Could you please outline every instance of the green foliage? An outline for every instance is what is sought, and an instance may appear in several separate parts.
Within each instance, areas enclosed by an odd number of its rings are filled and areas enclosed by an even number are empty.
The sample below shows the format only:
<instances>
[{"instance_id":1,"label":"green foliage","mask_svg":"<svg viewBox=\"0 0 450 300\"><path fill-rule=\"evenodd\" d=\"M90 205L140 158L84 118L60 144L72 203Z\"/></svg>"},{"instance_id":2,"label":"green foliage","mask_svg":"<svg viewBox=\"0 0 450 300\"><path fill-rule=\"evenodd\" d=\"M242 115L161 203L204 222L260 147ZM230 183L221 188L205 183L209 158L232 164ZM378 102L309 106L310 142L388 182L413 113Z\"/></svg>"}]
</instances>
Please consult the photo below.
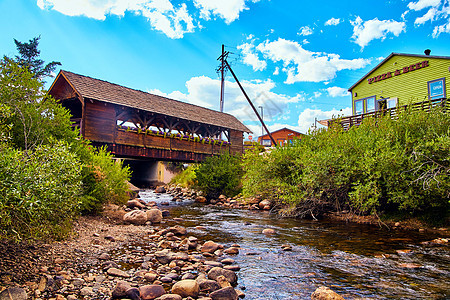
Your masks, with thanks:
<instances>
[{"instance_id":1,"label":"green foliage","mask_svg":"<svg viewBox=\"0 0 450 300\"><path fill-rule=\"evenodd\" d=\"M26 239L63 238L69 233L73 218L81 212L86 213L98 212L105 202L123 203L127 198L128 187L126 182L130 175L129 168L122 168L121 162L115 160L104 148L96 149L80 139L78 131L72 130L69 111L65 109L47 94L39 77L47 75L48 68L43 68L38 75L36 67L42 66L42 61L37 59L38 51L33 52L33 47L21 44L23 51L29 51L31 61L36 66L27 66L24 61L19 61L23 66L6 57L0 61L0 238ZM33 43L37 48L37 38ZM28 52L19 51L26 56Z\"/></svg>"},{"instance_id":2,"label":"green foliage","mask_svg":"<svg viewBox=\"0 0 450 300\"><path fill-rule=\"evenodd\" d=\"M32 154L7 146L3 148L0 157L0 237L19 240L23 238L61 238L65 236L70 228L70 223L76 214L78 206L78 196L81 190L81 178L80 173L81 165L75 154L71 153L69 145L64 142L55 142L51 145L44 145L35 149Z\"/></svg>"},{"instance_id":3,"label":"green foliage","mask_svg":"<svg viewBox=\"0 0 450 300\"><path fill-rule=\"evenodd\" d=\"M43 144L48 144L51 139L65 140L70 143L77 138L77 132L71 129L70 115L68 111L60 105L51 97L46 94L43 88L43 83L34 78L33 74L8 60L2 60L0 63L0 104L8 108L10 112L8 116L3 117L2 124L7 124L10 128L11 143L14 147L22 149L26 151L31 150Z\"/></svg>"},{"instance_id":4,"label":"green foliage","mask_svg":"<svg viewBox=\"0 0 450 300\"><path fill-rule=\"evenodd\" d=\"M205 193L207 197L213 198L217 197L221 194L231 197L237 195L241 189L241 180L243 173L241 162L241 157L227 154L223 154L219 156L208 157L203 163L202 162L195 171L195 176L197 180L197 188Z\"/></svg>"},{"instance_id":5,"label":"green foliage","mask_svg":"<svg viewBox=\"0 0 450 300\"><path fill-rule=\"evenodd\" d=\"M96 148L91 146L85 141L77 151L80 156L83 163L83 167L81 172L83 183L83 195L80 208L82 213L88 214L100 212L104 203L124 204L128 199L128 188L127 183L131 174L128 166L124 167L121 160L114 160L112 155L104 147Z\"/></svg>"},{"instance_id":6,"label":"green foliage","mask_svg":"<svg viewBox=\"0 0 450 300\"><path fill-rule=\"evenodd\" d=\"M302 216L315 215L330 210L349 209L362 213L379 213L400 211L411 214L424 214L429 209L439 207L447 216L449 211L450 183L449 177L450 167L450 119L441 108L435 108L431 112L417 111L406 111L401 113L396 121L387 117L376 119L367 119L358 127L353 127L346 133L338 126L334 126L328 130L321 130L313 132L291 147L279 147L268 154L246 153L244 161L245 174L243 184L244 195L249 196L259 194L295 206L295 214Z\"/></svg>"},{"instance_id":7,"label":"green foliage","mask_svg":"<svg viewBox=\"0 0 450 300\"><path fill-rule=\"evenodd\" d=\"M33 78L40 79L47 76L51 76L51 73L55 70L56 66L61 65L61 63L53 61L49 63L44 66L44 61L39 58L40 52L38 48L40 37L39 36L32 39L28 42L21 42L14 39L15 44L18 51L20 55L15 56L14 62L20 67L27 70L32 74L33 74Z\"/></svg>"},{"instance_id":8,"label":"green foliage","mask_svg":"<svg viewBox=\"0 0 450 300\"><path fill-rule=\"evenodd\" d=\"M173 184L178 184L184 187L190 187L196 185L197 181L195 172L198 167L198 165L196 164L192 164L182 171L173 177L170 183Z\"/></svg>"}]
</instances>

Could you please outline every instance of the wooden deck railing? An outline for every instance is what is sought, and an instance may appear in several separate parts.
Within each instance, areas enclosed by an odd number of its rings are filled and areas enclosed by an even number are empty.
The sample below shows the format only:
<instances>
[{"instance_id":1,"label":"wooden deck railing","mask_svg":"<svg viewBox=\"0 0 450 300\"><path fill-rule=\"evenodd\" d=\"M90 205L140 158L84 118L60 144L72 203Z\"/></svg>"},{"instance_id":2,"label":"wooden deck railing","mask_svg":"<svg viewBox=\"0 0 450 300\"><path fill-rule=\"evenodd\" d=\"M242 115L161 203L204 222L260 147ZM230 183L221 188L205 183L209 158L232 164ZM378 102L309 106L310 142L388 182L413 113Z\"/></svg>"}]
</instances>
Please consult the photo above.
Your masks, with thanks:
<instances>
[{"instance_id":1,"label":"wooden deck railing","mask_svg":"<svg viewBox=\"0 0 450 300\"><path fill-rule=\"evenodd\" d=\"M329 126L331 122L339 122L344 130L349 130L353 126L359 126L364 119L373 118L377 118L388 115L390 118L395 119L398 117L399 112L409 109L413 111L430 111L431 108L439 106L444 107L445 112L450 112L450 106L449 99L440 99L436 100L432 100L415 103L408 105L399 106L394 108L386 109L367 113L355 115L344 117L334 120L327 121Z\"/></svg>"}]
</instances>

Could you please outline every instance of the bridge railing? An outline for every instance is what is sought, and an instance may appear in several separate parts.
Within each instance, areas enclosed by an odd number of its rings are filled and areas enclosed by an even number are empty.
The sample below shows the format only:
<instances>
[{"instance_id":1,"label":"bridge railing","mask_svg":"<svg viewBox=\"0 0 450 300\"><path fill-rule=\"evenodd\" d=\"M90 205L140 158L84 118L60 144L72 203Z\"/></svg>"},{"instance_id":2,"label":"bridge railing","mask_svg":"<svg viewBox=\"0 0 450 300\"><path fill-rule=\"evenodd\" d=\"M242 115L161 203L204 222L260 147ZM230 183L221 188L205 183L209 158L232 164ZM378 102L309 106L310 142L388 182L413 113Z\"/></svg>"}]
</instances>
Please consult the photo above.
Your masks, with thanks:
<instances>
[{"instance_id":1,"label":"bridge railing","mask_svg":"<svg viewBox=\"0 0 450 300\"><path fill-rule=\"evenodd\" d=\"M225 152L230 152L230 143L225 143L217 141L207 142L205 141L201 142L190 138L186 138L167 135L163 136L155 135L144 132L139 133L137 132L121 128L117 128L115 134L114 143L118 144L148 148L175 151L179 151L211 155L214 154L219 154Z\"/></svg>"}]
</instances>

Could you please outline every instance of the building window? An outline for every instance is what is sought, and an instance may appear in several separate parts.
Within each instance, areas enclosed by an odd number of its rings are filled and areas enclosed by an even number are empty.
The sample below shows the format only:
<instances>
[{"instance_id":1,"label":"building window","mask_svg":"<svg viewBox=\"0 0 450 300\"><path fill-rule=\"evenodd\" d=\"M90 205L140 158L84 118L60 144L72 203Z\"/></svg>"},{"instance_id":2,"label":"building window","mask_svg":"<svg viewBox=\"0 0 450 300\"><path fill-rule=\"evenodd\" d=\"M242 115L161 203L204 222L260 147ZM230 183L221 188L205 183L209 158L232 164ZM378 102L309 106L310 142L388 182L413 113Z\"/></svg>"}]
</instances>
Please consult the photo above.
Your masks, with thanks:
<instances>
[{"instance_id":1,"label":"building window","mask_svg":"<svg viewBox=\"0 0 450 300\"><path fill-rule=\"evenodd\" d=\"M356 100L355 103L355 114L362 114L364 112L363 107L364 100L362 99L360 100Z\"/></svg>"},{"instance_id":2,"label":"building window","mask_svg":"<svg viewBox=\"0 0 450 300\"><path fill-rule=\"evenodd\" d=\"M271 140L269 139L262 139L262 145L265 146L271 146Z\"/></svg>"},{"instance_id":3,"label":"building window","mask_svg":"<svg viewBox=\"0 0 450 300\"><path fill-rule=\"evenodd\" d=\"M430 81L427 83L428 87L428 96L429 100L441 99L446 97L445 78L441 78L434 80Z\"/></svg>"},{"instance_id":4,"label":"building window","mask_svg":"<svg viewBox=\"0 0 450 300\"><path fill-rule=\"evenodd\" d=\"M366 99L366 112L371 112L375 111L375 97L371 97Z\"/></svg>"},{"instance_id":5,"label":"building window","mask_svg":"<svg viewBox=\"0 0 450 300\"><path fill-rule=\"evenodd\" d=\"M285 144L286 140L284 139L277 139L277 140L279 146L283 146Z\"/></svg>"},{"instance_id":6,"label":"building window","mask_svg":"<svg viewBox=\"0 0 450 300\"><path fill-rule=\"evenodd\" d=\"M371 96L366 98L360 99L354 101L354 115L361 114L375 111L376 107L375 106L375 96Z\"/></svg>"}]
</instances>

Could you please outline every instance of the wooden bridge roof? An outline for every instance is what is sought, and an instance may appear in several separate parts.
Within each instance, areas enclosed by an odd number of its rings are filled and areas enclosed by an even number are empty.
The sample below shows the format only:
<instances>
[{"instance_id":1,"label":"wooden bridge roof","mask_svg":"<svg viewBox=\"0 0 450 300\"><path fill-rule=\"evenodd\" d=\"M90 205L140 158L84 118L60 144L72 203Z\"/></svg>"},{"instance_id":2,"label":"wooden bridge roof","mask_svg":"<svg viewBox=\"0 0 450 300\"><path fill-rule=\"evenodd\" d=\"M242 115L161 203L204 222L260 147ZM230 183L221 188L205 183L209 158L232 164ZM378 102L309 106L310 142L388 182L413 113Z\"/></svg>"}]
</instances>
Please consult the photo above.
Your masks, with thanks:
<instances>
[{"instance_id":1,"label":"wooden bridge roof","mask_svg":"<svg viewBox=\"0 0 450 300\"><path fill-rule=\"evenodd\" d=\"M182 119L203 123L244 132L251 132L248 128L232 115L205 108L195 105L175 100L122 86L105 81L73 73L65 70L61 70L50 89L51 90L63 76L81 97L95 100L129 107Z\"/></svg>"}]
</instances>

